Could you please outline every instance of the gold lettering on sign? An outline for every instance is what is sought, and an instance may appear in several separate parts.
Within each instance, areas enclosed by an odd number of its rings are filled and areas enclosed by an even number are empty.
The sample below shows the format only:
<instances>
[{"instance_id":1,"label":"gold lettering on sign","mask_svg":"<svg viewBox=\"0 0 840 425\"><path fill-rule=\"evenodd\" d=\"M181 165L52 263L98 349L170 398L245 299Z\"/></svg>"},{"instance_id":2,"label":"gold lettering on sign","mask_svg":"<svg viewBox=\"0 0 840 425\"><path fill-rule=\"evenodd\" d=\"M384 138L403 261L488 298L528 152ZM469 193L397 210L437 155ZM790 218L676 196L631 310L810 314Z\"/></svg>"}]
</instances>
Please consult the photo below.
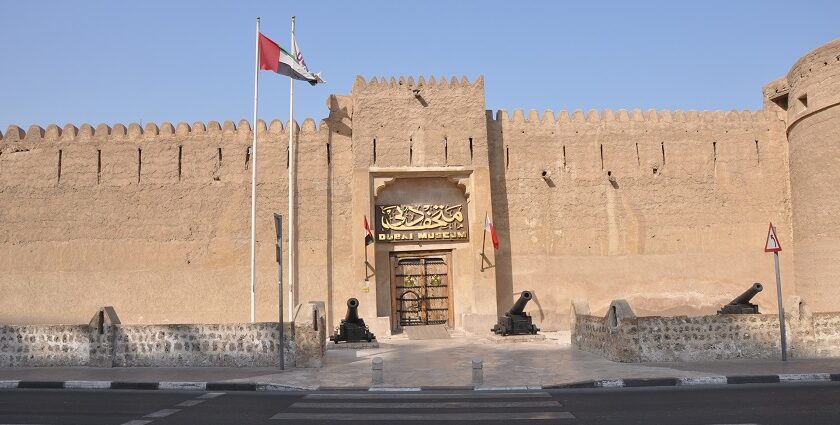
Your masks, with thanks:
<instances>
[{"instance_id":1,"label":"gold lettering on sign","mask_svg":"<svg viewBox=\"0 0 840 425\"><path fill-rule=\"evenodd\" d=\"M423 241L468 240L468 224L466 204L403 204L399 205L376 205L376 229L377 239L384 242L401 241Z\"/></svg>"},{"instance_id":2,"label":"gold lettering on sign","mask_svg":"<svg viewBox=\"0 0 840 425\"><path fill-rule=\"evenodd\" d=\"M455 230L463 228L463 218L462 205L389 205L380 207L381 211L381 227L386 230L405 231L440 229L445 228Z\"/></svg>"}]
</instances>

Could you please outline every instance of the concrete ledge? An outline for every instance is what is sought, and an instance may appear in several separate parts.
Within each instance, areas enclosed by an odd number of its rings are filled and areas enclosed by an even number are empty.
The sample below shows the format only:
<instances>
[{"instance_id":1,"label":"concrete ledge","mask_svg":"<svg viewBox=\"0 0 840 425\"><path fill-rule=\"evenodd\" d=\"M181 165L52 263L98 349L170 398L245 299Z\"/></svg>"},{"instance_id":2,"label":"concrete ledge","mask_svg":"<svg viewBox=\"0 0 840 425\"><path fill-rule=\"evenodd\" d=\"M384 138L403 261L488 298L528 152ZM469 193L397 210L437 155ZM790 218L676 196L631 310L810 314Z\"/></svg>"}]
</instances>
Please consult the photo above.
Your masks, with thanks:
<instances>
[{"instance_id":1,"label":"concrete ledge","mask_svg":"<svg viewBox=\"0 0 840 425\"><path fill-rule=\"evenodd\" d=\"M328 343L326 347L328 351L329 350L340 350L345 349L349 350L353 349L358 350L379 348L379 343L375 339L371 342L364 342L342 343Z\"/></svg>"},{"instance_id":2,"label":"concrete ledge","mask_svg":"<svg viewBox=\"0 0 840 425\"><path fill-rule=\"evenodd\" d=\"M488 338L491 342L499 344L512 343L537 342L541 342L546 340L546 336L541 334L531 335L513 335L503 336L495 334L491 334Z\"/></svg>"}]
</instances>

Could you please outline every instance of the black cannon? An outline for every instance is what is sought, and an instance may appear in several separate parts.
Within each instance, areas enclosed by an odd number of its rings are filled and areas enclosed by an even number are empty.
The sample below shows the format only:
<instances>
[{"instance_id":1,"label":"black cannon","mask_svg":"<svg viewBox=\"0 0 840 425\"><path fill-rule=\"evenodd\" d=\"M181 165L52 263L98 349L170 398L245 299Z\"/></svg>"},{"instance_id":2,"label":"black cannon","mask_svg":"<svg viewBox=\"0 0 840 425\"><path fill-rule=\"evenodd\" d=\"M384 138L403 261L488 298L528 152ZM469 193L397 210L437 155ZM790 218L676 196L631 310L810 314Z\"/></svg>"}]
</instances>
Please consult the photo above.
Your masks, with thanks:
<instances>
[{"instance_id":1,"label":"black cannon","mask_svg":"<svg viewBox=\"0 0 840 425\"><path fill-rule=\"evenodd\" d=\"M374 334L370 332L363 319L359 318L357 310L360 302L355 298L350 298L347 302L348 310L345 318L341 322L335 333L329 339L337 344L342 341L347 342L370 342L375 338Z\"/></svg>"},{"instance_id":2,"label":"black cannon","mask_svg":"<svg viewBox=\"0 0 840 425\"><path fill-rule=\"evenodd\" d=\"M513 306L504 316L500 316L497 323L492 330L495 333L503 336L510 335L515 335L536 334L540 330L532 323L532 319L524 310L525 306L533 297L533 293L529 291L523 291L519 298Z\"/></svg>"},{"instance_id":3,"label":"black cannon","mask_svg":"<svg viewBox=\"0 0 840 425\"><path fill-rule=\"evenodd\" d=\"M758 305L749 302L754 296L763 290L763 285L760 283L755 283L746 291L721 308L718 312L718 314L759 314Z\"/></svg>"}]
</instances>

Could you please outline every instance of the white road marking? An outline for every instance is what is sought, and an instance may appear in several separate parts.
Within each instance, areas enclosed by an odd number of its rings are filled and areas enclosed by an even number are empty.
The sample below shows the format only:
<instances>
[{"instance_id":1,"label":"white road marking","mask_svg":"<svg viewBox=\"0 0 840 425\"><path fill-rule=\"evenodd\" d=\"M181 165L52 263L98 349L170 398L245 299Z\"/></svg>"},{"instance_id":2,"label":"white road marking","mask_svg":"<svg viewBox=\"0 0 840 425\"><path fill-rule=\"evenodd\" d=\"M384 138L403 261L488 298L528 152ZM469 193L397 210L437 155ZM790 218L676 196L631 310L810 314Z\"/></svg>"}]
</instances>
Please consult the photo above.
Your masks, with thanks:
<instances>
[{"instance_id":1,"label":"white road marking","mask_svg":"<svg viewBox=\"0 0 840 425\"><path fill-rule=\"evenodd\" d=\"M329 413L284 413L273 415L270 420L310 420L333 421L361 421L365 422L378 421L387 421L395 423L406 421L478 421L544 420L551 419L575 419L574 415L569 412L505 412L483 413L478 412L460 413L352 413L341 412Z\"/></svg>"},{"instance_id":2,"label":"white road marking","mask_svg":"<svg viewBox=\"0 0 840 425\"><path fill-rule=\"evenodd\" d=\"M19 380L0 380L0 389L13 389L18 387Z\"/></svg>"},{"instance_id":3,"label":"white road marking","mask_svg":"<svg viewBox=\"0 0 840 425\"><path fill-rule=\"evenodd\" d=\"M225 394L224 392L209 392L198 397L196 398L203 399L210 399L215 398L221 396Z\"/></svg>"},{"instance_id":4,"label":"white road marking","mask_svg":"<svg viewBox=\"0 0 840 425\"><path fill-rule=\"evenodd\" d=\"M180 411L180 409L163 409L146 415L143 417L150 418L163 418L171 415L176 413Z\"/></svg>"},{"instance_id":5,"label":"white road marking","mask_svg":"<svg viewBox=\"0 0 840 425\"><path fill-rule=\"evenodd\" d=\"M191 407L199 404L205 401L206 400L201 400L195 399L197 400L188 400L180 403L175 406L182 407Z\"/></svg>"},{"instance_id":6,"label":"white road marking","mask_svg":"<svg viewBox=\"0 0 840 425\"><path fill-rule=\"evenodd\" d=\"M312 403L300 402L295 402L289 407L304 409L405 409L474 408L525 408L548 407L563 407L558 401L522 401L518 402L486 401L425 402L316 402Z\"/></svg>"},{"instance_id":7,"label":"white road marking","mask_svg":"<svg viewBox=\"0 0 840 425\"><path fill-rule=\"evenodd\" d=\"M421 391L421 388L417 387L401 387L403 388L397 387L371 387L368 391L377 392L375 391L384 392L414 392Z\"/></svg>"},{"instance_id":8,"label":"white road marking","mask_svg":"<svg viewBox=\"0 0 840 425\"><path fill-rule=\"evenodd\" d=\"M495 392L451 393L419 392L399 393L351 392L349 393L318 393L308 394L303 397L304 399L333 400L384 399L445 399L449 398L466 399L479 399L496 398L500 399L521 398L536 398L551 397L551 395L545 392Z\"/></svg>"}]
</instances>

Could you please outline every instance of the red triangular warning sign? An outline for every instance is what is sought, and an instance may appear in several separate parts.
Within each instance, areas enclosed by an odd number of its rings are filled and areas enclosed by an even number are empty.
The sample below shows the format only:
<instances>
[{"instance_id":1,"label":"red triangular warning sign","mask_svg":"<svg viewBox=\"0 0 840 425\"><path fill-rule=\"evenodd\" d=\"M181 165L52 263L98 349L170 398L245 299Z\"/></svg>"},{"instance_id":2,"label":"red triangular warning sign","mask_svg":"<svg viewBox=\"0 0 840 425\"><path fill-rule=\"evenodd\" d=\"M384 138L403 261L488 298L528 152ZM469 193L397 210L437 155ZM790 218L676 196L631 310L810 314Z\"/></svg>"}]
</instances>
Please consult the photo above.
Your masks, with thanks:
<instances>
[{"instance_id":1,"label":"red triangular warning sign","mask_svg":"<svg viewBox=\"0 0 840 425\"><path fill-rule=\"evenodd\" d=\"M769 227L768 234L765 246L765 252L778 252L782 250L775 229L771 222Z\"/></svg>"}]
</instances>

